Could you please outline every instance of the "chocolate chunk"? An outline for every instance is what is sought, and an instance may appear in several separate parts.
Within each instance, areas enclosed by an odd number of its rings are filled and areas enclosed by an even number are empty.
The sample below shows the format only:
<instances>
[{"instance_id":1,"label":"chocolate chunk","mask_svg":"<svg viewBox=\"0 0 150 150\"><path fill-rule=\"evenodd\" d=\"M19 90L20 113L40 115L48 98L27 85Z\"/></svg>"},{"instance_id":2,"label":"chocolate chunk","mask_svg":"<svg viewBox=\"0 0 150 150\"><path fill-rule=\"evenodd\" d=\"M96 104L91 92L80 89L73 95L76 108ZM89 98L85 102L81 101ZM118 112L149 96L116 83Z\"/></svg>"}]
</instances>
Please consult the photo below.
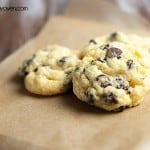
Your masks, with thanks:
<instances>
[{"instance_id":1,"label":"chocolate chunk","mask_svg":"<svg viewBox=\"0 0 150 150\"><path fill-rule=\"evenodd\" d=\"M107 50L106 57L113 58L115 57L119 59L120 58L122 57L120 55L122 54L122 50L121 50L118 48L113 47L111 48L110 48Z\"/></svg>"},{"instance_id":2,"label":"chocolate chunk","mask_svg":"<svg viewBox=\"0 0 150 150\"><path fill-rule=\"evenodd\" d=\"M92 93L89 92L91 91L86 91L85 93L87 100L86 100L88 104L93 105L94 105L94 97Z\"/></svg>"},{"instance_id":3,"label":"chocolate chunk","mask_svg":"<svg viewBox=\"0 0 150 150\"><path fill-rule=\"evenodd\" d=\"M92 43L96 45L98 43L93 39L92 39L88 42L91 43Z\"/></svg>"},{"instance_id":4,"label":"chocolate chunk","mask_svg":"<svg viewBox=\"0 0 150 150\"><path fill-rule=\"evenodd\" d=\"M127 65L129 70L133 68L134 64L133 60L131 59L130 58L127 62Z\"/></svg>"},{"instance_id":5,"label":"chocolate chunk","mask_svg":"<svg viewBox=\"0 0 150 150\"><path fill-rule=\"evenodd\" d=\"M67 58L69 57L66 56L64 56L58 61L63 64L65 63Z\"/></svg>"},{"instance_id":6,"label":"chocolate chunk","mask_svg":"<svg viewBox=\"0 0 150 150\"><path fill-rule=\"evenodd\" d=\"M95 80L100 82L100 86L103 88L107 88L105 87L110 86L112 85L110 82L109 76L108 78L106 75L102 74L100 75L98 75Z\"/></svg>"},{"instance_id":7,"label":"chocolate chunk","mask_svg":"<svg viewBox=\"0 0 150 150\"><path fill-rule=\"evenodd\" d=\"M110 92L106 93L103 95L103 97L104 101L109 104L117 104L118 102L117 97L114 93Z\"/></svg>"},{"instance_id":8,"label":"chocolate chunk","mask_svg":"<svg viewBox=\"0 0 150 150\"><path fill-rule=\"evenodd\" d=\"M114 41L117 40L118 34L117 32L113 32L110 36L109 39L110 41Z\"/></svg>"}]
</instances>

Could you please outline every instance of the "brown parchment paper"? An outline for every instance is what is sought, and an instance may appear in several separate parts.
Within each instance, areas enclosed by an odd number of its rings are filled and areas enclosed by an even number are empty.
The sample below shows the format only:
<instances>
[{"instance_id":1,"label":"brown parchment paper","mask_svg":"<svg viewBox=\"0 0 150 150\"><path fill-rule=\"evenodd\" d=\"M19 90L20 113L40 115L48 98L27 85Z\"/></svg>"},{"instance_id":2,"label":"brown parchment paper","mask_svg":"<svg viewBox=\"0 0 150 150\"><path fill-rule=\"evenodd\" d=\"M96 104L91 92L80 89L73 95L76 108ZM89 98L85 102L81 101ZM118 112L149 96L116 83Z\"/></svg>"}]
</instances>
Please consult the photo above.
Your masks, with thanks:
<instances>
[{"instance_id":1,"label":"brown parchment paper","mask_svg":"<svg viewBox=\"0 0 150 150\"><path fill-rule=\"evenodd\" d=\"M71 93L49 97L36 96L27 92L16 75L17 69L21 62L39 48L45 47L45 45L57 43L72 48L80 48L87 43L90 38L93 37L118 30L125 31L125 29L122 29L109 25L75 19L56 17L49 22L38 36L26 44L0 64L0 150L12 150L16 149L23 150L37 150L41 149L60 150L102 150L100 149L113 150L135 150L150 149L150 95L147 95L144 102L140 106L130 109L128 109L120 113L108 113L104 111L88 105L82 102L78 101L76 97Z\"/></svg>"}]
</instances>

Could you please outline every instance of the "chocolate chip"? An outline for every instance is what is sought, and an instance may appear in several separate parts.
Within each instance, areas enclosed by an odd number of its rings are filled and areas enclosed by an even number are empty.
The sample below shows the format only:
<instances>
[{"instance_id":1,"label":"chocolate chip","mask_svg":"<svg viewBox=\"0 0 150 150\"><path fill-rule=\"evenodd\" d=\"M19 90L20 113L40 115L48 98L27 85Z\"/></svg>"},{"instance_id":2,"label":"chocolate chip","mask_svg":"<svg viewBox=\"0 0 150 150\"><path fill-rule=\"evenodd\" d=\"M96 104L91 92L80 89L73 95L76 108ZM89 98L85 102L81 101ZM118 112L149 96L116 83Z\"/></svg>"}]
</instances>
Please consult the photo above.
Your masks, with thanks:
<instances>
[{"instance_id":1,"label":"chocolate chip","mask_svg":"<svg viewBox=\"0 0 150 150\"><path fill-rule=\"evenodd\" d=\"M116 79L116 80L118 84L116 88L120 89L124 89L125 85L125 83L123 79L119 78Z\"/></svg>"},{"instance_id":2,"label":"chocolate chip","mask_svg":"<svg viewBox=\"0 0 150 150\"><path fill-rule=\"evenodd\" d=\"M100 81L98 80L102 77L107 78L107 76L103 74L101 74L97 76L95 80L98 81Z\"/></svg>"},{"instance_id":3,"label":"chocolate chip","mask_svg":"<svg viewBox=\"0 0 150 150\"><path fill-rule=\"evenodd\" d=\"M101 87L104 88L105 88L112 85L112 84L108 82L103 82L105 83L101 83Z\"/></svg>"},{"instance_id":4,"label":"chocolate chip","mask_svg":"<svg viewBox=\"0 0 150 150\"><path fill-rule=\"evenodd\" d=\"M25 78L28 74L28 72L24 70L22 70L22 71L19 75L22 81L23 80L25 79Z\"/></svg>"},{"instance_id":5,"label":"chocolate chip","mask_svg":"<svg viewBox=\"0 0 150 150\"><path fill-rule=\"evenodd\" d=\"M124 82L126 81L121 78L117 78L116 80L117 84L116 88L119 89L123 89L128 93L126 94L130 94L130 91L129 86L127 82Z\"/></svg>"},{"instance_id":6,"label":"chocolate chip","mask_svg":"<svg viewBox=\"0 0 150 150\"><path fill-rule=\"evenodd\" d=\"M108 44L103 44L105 45L101 45L100 48L100 49L105 50L107 50L108 49L110 45Z\"/></svg>"},{"instance_id":7,"label":"chocolate chip","mask_svg":"<svg viewBox=\"0 0 150 150\"><path fill-rule=\"evenodd\" d=\"M94 97L92 93L89 92L91 91L86 91L85 94L87 99L86 100L87 103L91 105L94 105Z\"/></svg>"},{"instance_id":8,"label":"chocolate chip","mask_svg":"<svg viewBox=\"0 0 150 150\"><path fill-rule=\"evenodd\" d=\"M71 71L67 71L66 74L69 75L73 72Z\"/></svg>"},{"instance_id":9,"label":"chocolate chip","mask_svg":"<svg viewBox=\"0 0 150 150\"><path fill-rule=\"evenodd\" d=\"M29 65L32 63L32 59L30 59L26 61L26 64Z\"/></svg>"},{"instance_id":10,"label":"chocolate chip","mask_svg":"<svg viewBox=\"0 0 150 150\"><path fill-rule=\"evenodd\" d=\"M85 73L86 69L84 67L83 72L84 73Z\"/></svg>"},{"instance_id":11,"label":"chocolate chip","mask_svg":"<svg viewBox=\"0 0 150 150\"><path fill-rule=\"evenodd\" d=\"M89 99L87 102L88 104L93 105L94 105L94 100L93 99Z\"/></svg>"},{"instance_id":12,"label":"chocolate chip","mask_svg":"<svg viewBox=\"0 0 150 150\"><path fill-rule=\"evenodd\" d=\"M98 60L102 63L105 63L105 60L100 59Z\"/></svg>"},{"instance_id":13,"label":"chocolate chip","mask_svg":"<svg viewBox=\"0 0 150 150\"><path fill-rule=\"evenodd\" d=\"M24 62L28 65L30 65L31 64L33 60L36 56L34 53L31 58L25 61L27 62Z\"/></svg>"},{"instance_id":14,"label":"chocolate chip","mask_svg":"<svg viewBox=\"0 0 150 150\"><path fill-rule=\"evenodd\" d=\"M80 67L79 69L79 66L77 66L74 71L77 72L75 71L79 71Z\"/></svg>"},{"instance_id":15,"label":"chocolate chip","mask_svg":"<svg viewBox=\"0 0 150 150\"><path fill-rule=\"evenodd\" d=\"M99 59L93 60L91 61L91 65L95 65L96 63L96 61L100 61L101 63L105 63L105 60L101 58L97 58Z\"/></svg>"},{"instance_id":16,"label":"chocolate chip","mask_svg":"<svg viewBox=\"0 0 150 150\"><path fill-rule=\"evenodd\" d=\"M110 41L114 41L117 40L118 34L117 32L113 32L110 36L109 39Z\"/></svg>"},{"instance_id":17,"label":"chocolate chip","mask_svg":"<svg viewBox=\"0 0 150 150\"><path fill-rule=\"evenodd\" d=\"M110 92L106 93L103 95L103 97L104 101L109 104L117 104L118 102L117 97L114 93Z\"/></svg>"},{"instance_id":18,"label":"chocolate chip","mask_svg":"<svg viewBox=\"0 0 150 150\"><path fill-rule=\"evenodd\" d=\"M128 69L132 69L134 65L134 63L132 59L129 59L127 62Z\"/></svg>"},{"instance_id":19,"label":"chocolate chip","mask_svg":"<svg viewBox=\"0 0 150 150\"><path fill-rule=\"evenodd\" d=\"M110 48L107 50L106 57L112 58L115 57L119 59L120 58L122 57L120 55L122 54L122 50L121 50L118 48L113 47L111 48Z\"/></svg>"},{"instance_id":20,"label":"chocolate chip","mask_svg":"<svg viewBox=\"0 0 150 150\"><path fill-rule=\"evenodd\" d=\"M106 44L103 49L108 49L110 45L108 44Z\"/></svg>"},{"instance_id":21,"label":"chocolate chip","mask_svg":"<svg viewBox=\"0 0 150 150\"><path fill-rule=\"evenodd\" d=\"M113 111L117 112L121 112L130 107L128 106L121 106Z\"/></svg>"},{"instance_id":22,"label":"chocolate chip","mask_svg":"<svg viewBox=\"0 0 150 150\"><path fill-rule=\"evenodd\" d=\"M120 56L116 57L119 59L122 57Z\"/></svg>"},{"instance_id":23,"label":"chocolate chip","mask_svg":"<svg viewBox=\"0 0 150 150\"><path fill-rule=\"evenodd\" d=\"M19 74L20 78L23 80L24 80L26 76L27 76L29 72L27 71L27 67L34 61L32 60L36 57L35 53L34 56L33 54L31 58L26 60L24 63L23 67L20 73Z\"/></svg>"},{"instance_id":24,"label":"chocolate chip","mask_svg":"<svg viewBox=\"0 0 150 150\"><path fill-rule=\"evenodd\" d=\"M36 68L35 67L34 72L37 72L38 70L38 68Z\"/></svg>"},{"instance_id":25,"label":"chocolate chip","mask_svg":"<svg viewBox=\"0 0 150 150\"><path fill-rule=\"evenodd\" d=\"M92 43L96 45L98 43L93 39L92 39L88 42L91 43Z\"/></svg>"},{"instance_id":26,"label":"chocolate chip","mask_svg":"<svg viewBox=\"0 0 150 150\"><path fill-rule=\"evenodd\" d=\"M104 61L107 61L107 58L105 56Z\"/></svg>"},{"instance_id":27,"label":"chocolate chip","mask_svg":"<svg viewBox=\"0 0 150 150\"><path fill-rule=\"evenodd\" d=\"M41 65L42 67L49 66L43 63Z\"/></svg>"},{"instance_id":28,"label":"chocolate chip","mask_svg":"<svg viewBox=\"0 0 150 150\"><path fill-rule=\"evenodd\" d=\"M91 63L93 66L95 64L95 60L92 60Z\"/></svg>"},{"instance_id":29,"label":"chocolate chip","mask_svg":"<svg viewBox=\"0 0 150 150\"><path fill-rule=\"evenodd\" d=\"M103 63L107 62L105 60L105 57L104 59L100 58L96 59L102 63Z\"/></svg>"},{"instance_id":30,"label":"chocolate chip","mask_svg":"<svg viewBox=\"0 0 150 150\"><path fill-rule=\"evenodd\" d=\"M112 85L110 82L109 76L108 78L106 75L102 74L100 75L98 75L95 80L100 82L100 86L103 88L107 88L105 87L110 86Z\"/></svg>"},{"instance_id":31,"label":"chocolate chip","mask_svg":"<svg viewBox=\"0 0 150 150\"><path fill-rule=\"evenodd\" d=\"M67 58L69 57L66 56L64 56L58 61L63 64L65 63Z\"/></svg>"},{"instance_id":32,"label":"chocolate chip","mask_svg":"<svg viewBox=\"0 0 150 150\"><path fill-rule=\"evenodd\" d=\"M31 64L36 55L34 54L35 55L31 55L33 56L29 59L25 61L25 64L28 66Z\"/></svg>"},{"instance_id":33,"label":"chocolate chip","mask_svg":"<svg viewBox=\"0 0 150 150\"><path fill-rule=\"evenodd\" d=\"M131 94L130 88L129 88L126 90L127 94Z\"/></svg>"}]
</instances>

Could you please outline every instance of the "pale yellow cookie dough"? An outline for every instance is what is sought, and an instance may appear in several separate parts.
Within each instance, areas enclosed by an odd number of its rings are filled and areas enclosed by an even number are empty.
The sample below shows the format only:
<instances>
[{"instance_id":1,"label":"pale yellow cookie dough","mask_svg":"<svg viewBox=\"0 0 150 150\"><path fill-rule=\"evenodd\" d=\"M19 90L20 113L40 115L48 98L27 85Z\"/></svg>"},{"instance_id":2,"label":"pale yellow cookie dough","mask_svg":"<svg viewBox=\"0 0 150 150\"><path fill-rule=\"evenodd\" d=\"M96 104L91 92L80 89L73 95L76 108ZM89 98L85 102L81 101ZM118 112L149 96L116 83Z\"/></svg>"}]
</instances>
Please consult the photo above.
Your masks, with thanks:
<instances>
[{"instance_id":1,"label":"pale yellow cookie dough","mask_svg":"<svg viewBox=\"0 0 150 150\"><path fill-rule=\"evenodd\" d=\"M108 43L101 41L99 42L90 44L86 48L84 52L84 56L81 62L77 66L73 74L73 90L78 99L109 111L117 111L122 110L127 107L135 106L141 103L144 98L145 94L147 93L150 88L150 67L149 62L148 51L144 51L143 48L137 46L133 44L125 44L124 42L112 41Z\"/></svg>"},{"instance_id":2,"label":"pale yellow cookie dough","mask_svg":"<svg viewBox=\"0 0 150 150\"><path fill-rule=\"evenodd\" d=\"M56 45L52 45L45 48L36 52L31 58L25 61L22 65L19 70L19 75L23 78L25 86L26 89L32 93L43 95L55 95L57 94L66 92L69 88L71 84L72 80L72 72L74 69L79 60L76 54L69 49L68 48Z\"/></svg>"}]
</instances>

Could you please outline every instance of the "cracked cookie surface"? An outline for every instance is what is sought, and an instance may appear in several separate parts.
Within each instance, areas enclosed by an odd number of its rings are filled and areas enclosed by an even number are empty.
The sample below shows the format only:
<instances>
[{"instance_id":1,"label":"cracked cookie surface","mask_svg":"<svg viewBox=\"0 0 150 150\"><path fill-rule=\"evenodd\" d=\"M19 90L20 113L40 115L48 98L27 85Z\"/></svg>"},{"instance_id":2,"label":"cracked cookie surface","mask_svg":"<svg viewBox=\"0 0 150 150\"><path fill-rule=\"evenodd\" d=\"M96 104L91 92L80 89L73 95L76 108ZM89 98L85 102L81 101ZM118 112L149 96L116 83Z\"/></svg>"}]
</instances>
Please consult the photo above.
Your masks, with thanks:
<instances>
[{"instance_id":1,"label":"cracked cookie surface","mask_svg":"<svg viewBox=\"0 0 150 150\"><path fill-rule=\"evenodd\" d=\"M77 56L69 49L61 46L56 45L52 45L38 51L30 58L23 63L19 70L19 74L22 79L24 80L25 88L32 93L43 95L54 95L65 92L70 88L72 80L72 72L74 69L79 60Z\"/></svg>"},{"instance_id":2,"label":"cracked cookie surface","mask_svg":"<svg viewBox=\"0 0 150 150\"><path fill-rule=\"evenodd\" d=\"M148 91L150 87L150 79L149 75L150 71L149 63L148 51L143 51L143 48L138 47L133 44L126 44L122 42L114 41L108 43L100 41L101 42L93 42L88 45L85 49L83 59L77 66L73 74L73 89L74 93L79 99L88 103L107 110L110 111L119 111L129 107L135 106L141 103L145 95Z\"/></svg>"}]
</instances>

